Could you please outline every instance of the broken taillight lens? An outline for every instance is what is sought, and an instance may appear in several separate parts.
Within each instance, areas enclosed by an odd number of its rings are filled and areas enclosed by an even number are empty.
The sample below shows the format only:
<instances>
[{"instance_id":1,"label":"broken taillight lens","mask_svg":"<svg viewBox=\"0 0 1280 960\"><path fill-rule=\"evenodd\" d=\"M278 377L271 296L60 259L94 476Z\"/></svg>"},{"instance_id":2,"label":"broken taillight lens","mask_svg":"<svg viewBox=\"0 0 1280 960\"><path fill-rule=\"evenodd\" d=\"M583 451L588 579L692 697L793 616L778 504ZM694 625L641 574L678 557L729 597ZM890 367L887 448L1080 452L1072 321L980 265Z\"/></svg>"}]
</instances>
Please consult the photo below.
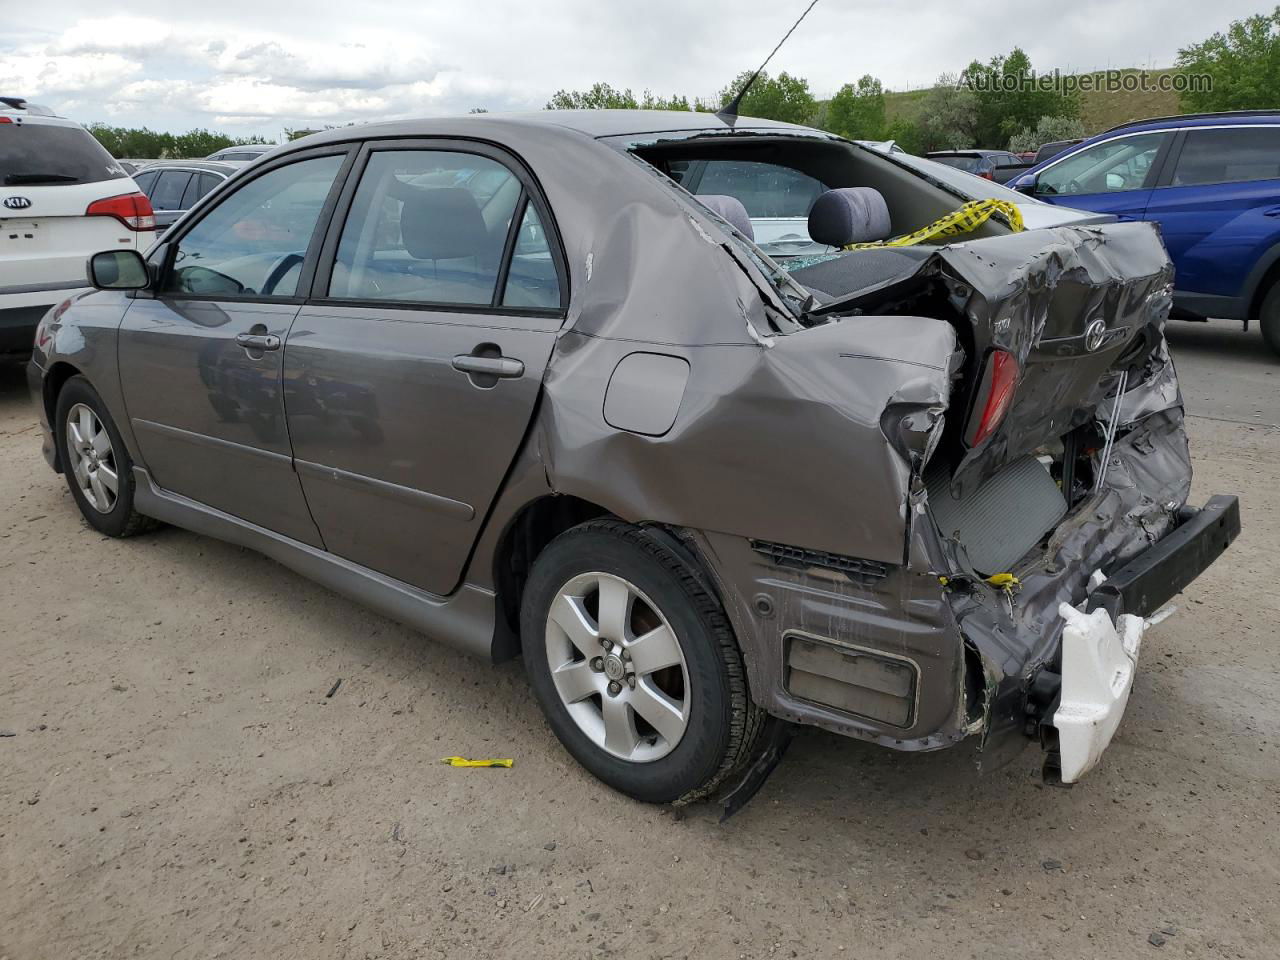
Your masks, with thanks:
<instances>
[{"instance_id":1,"label":"broken taillight lens","mask_svg":"<svg viewBox=\"0 0 1280 960\"><path fill-rule=\"evenodd\" d=\"M136 231L147 231L154 230L156 225L153 208L147 196L140 192L136 192L95 201L89 205L85 212L85 216L113 216L130 229Z\"/></svg>"},{"instance_id":2,"label":"broken taillight lens","mask_svg":"<svg viewBox=\"0 0 1280 960\"><path fill-rule=\"evenodd\" d=\"M971 421L966 442L970 447L980 444L992 434L1002 421L1012 404L1019 371L1016 358L1008 351L996 350L989 354L983 370L974 416Z\"/></svg>"}]
</instances>

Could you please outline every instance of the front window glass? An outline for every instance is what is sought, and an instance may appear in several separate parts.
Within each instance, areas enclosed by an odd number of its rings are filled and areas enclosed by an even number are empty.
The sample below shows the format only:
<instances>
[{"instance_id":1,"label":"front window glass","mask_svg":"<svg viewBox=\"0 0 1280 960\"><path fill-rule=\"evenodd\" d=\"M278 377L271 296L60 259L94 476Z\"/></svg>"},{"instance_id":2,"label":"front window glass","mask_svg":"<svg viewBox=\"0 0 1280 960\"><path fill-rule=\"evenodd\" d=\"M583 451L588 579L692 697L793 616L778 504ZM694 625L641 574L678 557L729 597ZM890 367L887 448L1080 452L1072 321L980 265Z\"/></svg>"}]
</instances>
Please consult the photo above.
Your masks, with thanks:
<instances>
[{"instance_id":1,"label":"front window glass","mask_svg":"<svg viewBox=\"0 0 1280 960\"><path fill-rule=\"evenodd\" d=\"M1094 145L1062 160L1044 170L1037 178L1035 192L1042 195L1092 194L1118 192L1141 189L1167 134L1154 133L1121 138Z\"/></svg>"},{"instance_id":2,"label":"front window glass","mask_svg":"<svg viewBox=\"0 0 1280 960\"><path fill-rule=\"evenodd\" d=\"M476 305L493 303L508 232L523 190L519 181L502 163L480 155L448 151L408 150L376 152L369 158L342 233L330 283L329 296L340 298Z\"/></svg>"},{"instance_id":3,"label":"front window glass","mask_svg":"<svg viewBox=\"0 0 1280 960\"><path fill-rule=\"evenodd\" d=\"M294 297L303 261L325 201L345 157L338 155L304 160L275 169L222 198L180 241L165 292L198 295L246 297Z\"/></svg>"}]
</instances>

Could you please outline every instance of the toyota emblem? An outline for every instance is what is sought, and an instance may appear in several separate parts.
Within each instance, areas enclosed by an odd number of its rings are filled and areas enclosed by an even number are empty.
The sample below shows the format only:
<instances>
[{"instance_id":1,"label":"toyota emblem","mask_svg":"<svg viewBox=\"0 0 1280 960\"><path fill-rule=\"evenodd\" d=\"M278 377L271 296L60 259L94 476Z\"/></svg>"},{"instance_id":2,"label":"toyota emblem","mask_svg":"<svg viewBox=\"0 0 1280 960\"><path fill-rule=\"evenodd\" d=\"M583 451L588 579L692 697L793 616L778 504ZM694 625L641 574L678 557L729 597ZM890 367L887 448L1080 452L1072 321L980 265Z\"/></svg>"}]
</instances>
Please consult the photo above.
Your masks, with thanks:
<instances>
[{"instance_id":1,"label":"toyota emblem","mask_svg":"<svg viewBox=\"0 0 1280 960\"><path fill-rule=\"evenodd\" d=\"M19 210L28 208L33 204L28 198L19 196L11 196L5 198L2 203L5 208Z\"/></svg>"},{"instance_id":2,"label":"toyota emblem","mask_svg":"<svg viewBox=\"0 0 1280 960\"><path fill-rule=\"evenodd\" d=\"M1095 319L1086 329L1084 340L1086 349L1090 352L1095 352L1103 346L1107 330L1105 321L1101 319Z\"/></svg>"}]
</instances>

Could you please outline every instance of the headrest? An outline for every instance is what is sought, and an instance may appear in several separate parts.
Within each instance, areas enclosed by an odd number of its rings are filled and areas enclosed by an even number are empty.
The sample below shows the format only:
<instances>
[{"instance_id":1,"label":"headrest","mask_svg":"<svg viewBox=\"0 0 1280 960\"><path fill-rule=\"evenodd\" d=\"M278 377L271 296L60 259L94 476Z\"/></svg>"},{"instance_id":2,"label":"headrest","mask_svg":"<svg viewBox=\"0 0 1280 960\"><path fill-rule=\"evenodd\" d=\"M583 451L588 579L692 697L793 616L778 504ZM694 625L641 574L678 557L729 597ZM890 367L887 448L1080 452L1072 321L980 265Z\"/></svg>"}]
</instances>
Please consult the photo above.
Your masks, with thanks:
<instances>
[{"instance_id":1,"label":"headrest","mask_svg":"<svg viewBox=\"0 0 1280 960\"><path fill-rule=\"evenodd\" d=\"M751 221L746 209L740 200L734 197L726 195L703 195L696 197L700 202L718 216L729 223L749 239L754 240L754 233Z\"/></svg>"},{"instance_id":2,"label":"headrest","mask_svg":"<svg viewBox=\"0 0 1280 960\"><path fill-rule=\"evenodd\" d=\"M469 190L458 187L440 187L417 190L403 198L400 223L403 242L408 253L416 259L427 260L449 259L484 255L491 244L479 207Z\"/></svg>"},{"instance_id":3,"label":"headrest","mask_svg":"<svg viewBox=\"0 0 1280 960\"><path fill-rule=\"evenodd\" d=\"M870 242L889 239L892 228L888 209L883 195L876 189L865 187L847 187L829 190L818 197L809 212L808 229L811 238L818 243L839 247L854 243Z\"/></svg>"}]
</instances>

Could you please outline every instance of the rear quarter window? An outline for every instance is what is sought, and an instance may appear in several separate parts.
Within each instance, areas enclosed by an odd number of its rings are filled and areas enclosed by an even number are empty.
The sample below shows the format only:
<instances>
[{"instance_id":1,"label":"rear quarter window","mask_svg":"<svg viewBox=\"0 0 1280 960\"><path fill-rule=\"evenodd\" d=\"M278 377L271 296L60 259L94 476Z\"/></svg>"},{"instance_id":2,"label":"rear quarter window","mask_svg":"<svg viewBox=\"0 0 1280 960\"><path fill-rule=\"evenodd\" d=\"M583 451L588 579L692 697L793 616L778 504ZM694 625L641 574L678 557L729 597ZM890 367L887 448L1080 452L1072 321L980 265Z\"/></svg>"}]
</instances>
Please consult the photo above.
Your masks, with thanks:
<instances>
[{"instance_id":1,"label":"rear quarter window","mask_svg":"<svg viewBox=\"0 0 1280 960\"><path fill-rule=\"evenodd\" d=\"M128 177L125 170L88 131L80 127L26 121L0 124L0 184L8 186L74 184L100 182Z\"/></svg>"}]
</instances>

